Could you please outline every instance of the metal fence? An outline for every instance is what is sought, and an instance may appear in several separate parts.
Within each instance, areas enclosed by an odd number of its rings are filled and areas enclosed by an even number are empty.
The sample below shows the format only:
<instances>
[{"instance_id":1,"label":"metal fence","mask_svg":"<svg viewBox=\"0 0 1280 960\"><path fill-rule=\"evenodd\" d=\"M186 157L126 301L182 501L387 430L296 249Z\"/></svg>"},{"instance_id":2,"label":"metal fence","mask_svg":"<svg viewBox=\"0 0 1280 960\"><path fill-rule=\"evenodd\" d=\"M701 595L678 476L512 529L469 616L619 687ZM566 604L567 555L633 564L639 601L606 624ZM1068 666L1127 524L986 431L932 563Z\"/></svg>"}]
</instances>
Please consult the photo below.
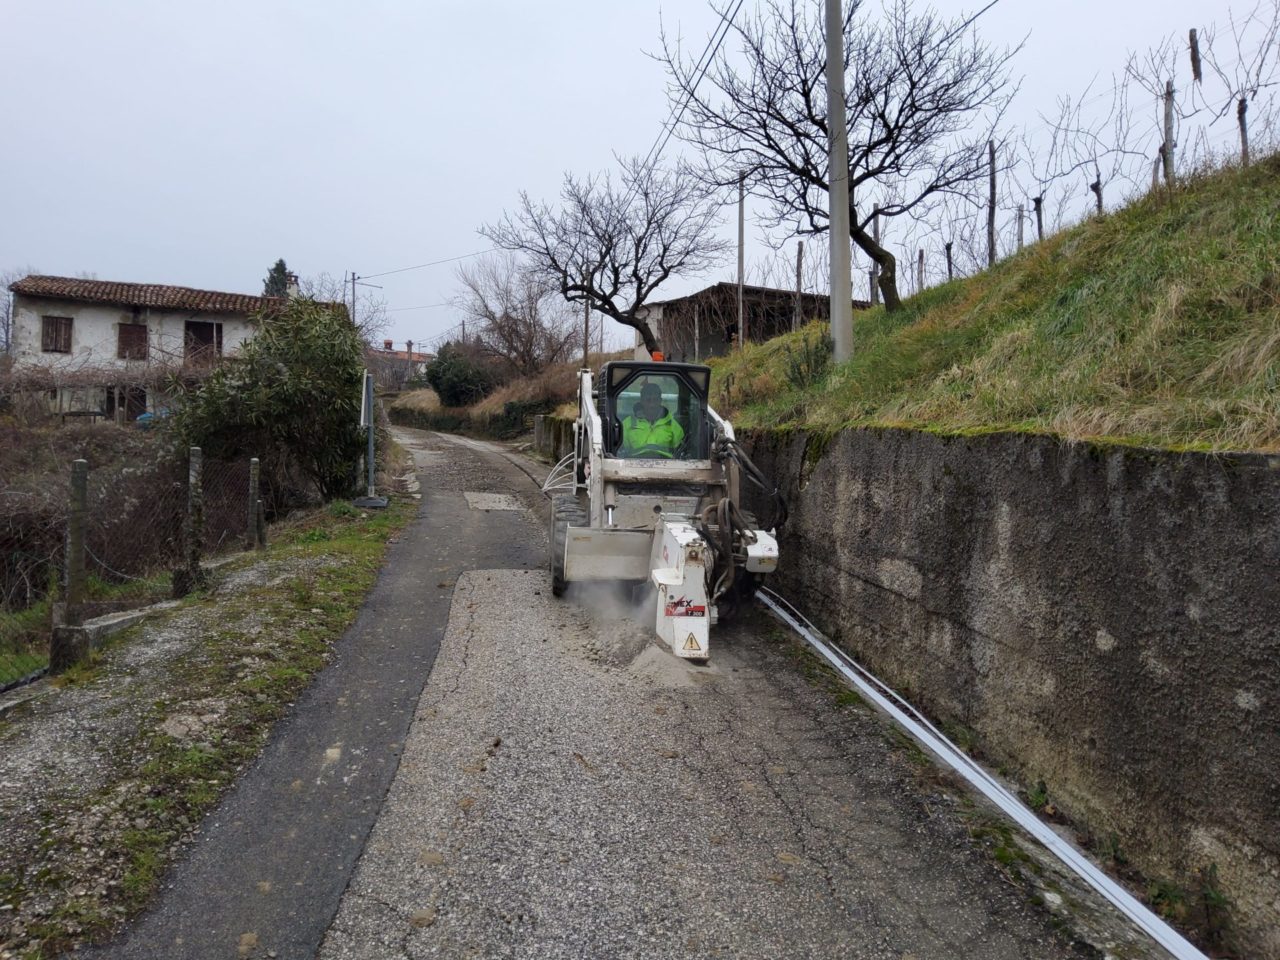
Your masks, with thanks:
<instances>
[{"instance_id":1,"label":"metal fence","mask_svg":"<svg viewBox=\"0 0 1280 960\"><path fill-rule=\"evenodd\" d=\"M59 489L41 496L13 497L0 503L0 691L35 678L47 671L54 626L81 624L98 616L142 606L190 591L204 583L203 559L260 545L264 538L257 460L205 461L199 448L191 448L187 455L140 466L94 471L84 459L72 463Z\"/></svg>"}]
</instances>

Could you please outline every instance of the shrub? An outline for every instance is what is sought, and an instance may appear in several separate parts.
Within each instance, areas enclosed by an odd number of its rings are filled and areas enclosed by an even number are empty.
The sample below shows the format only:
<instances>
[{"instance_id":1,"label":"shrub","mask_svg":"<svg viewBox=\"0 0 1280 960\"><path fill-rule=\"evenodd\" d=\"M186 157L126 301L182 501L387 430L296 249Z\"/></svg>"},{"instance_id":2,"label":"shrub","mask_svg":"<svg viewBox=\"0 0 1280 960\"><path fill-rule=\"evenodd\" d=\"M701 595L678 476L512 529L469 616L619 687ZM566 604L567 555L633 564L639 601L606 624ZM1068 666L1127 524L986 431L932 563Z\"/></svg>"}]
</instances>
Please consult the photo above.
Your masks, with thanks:
<instances>
[{"instance_id":1,"label":"shrub","mask_svg":"<svg viewBox=\"0 0 1280 960\"><path fill-rule=\"evenodd\" d=\"M324 499L346 494L352 487L355 463L363 449L359 418L364 348L355 329L343 310L312 300L290 300L285 306L259 316L257 334L243 346L238 356L223 363L204 382L189 389L173 420L184 443L201 447L208 456L221 459L255 455L262 461L264 478L276 500L288 498L300 475Z\"/></svg>"},{"instance_id":2,"label":"shrub","mask_svg":"<svg viewBox=\"0 0 1280 960\"><path fill-rule=\"evenodd\" d=\"M426 368L425 377L438 396L442 404L447 407L464 407L478 402L494 389L496 383L490 372L475 362L459 346L447 342L439 351L436 357Z\"/></svg>"}]
</instances>

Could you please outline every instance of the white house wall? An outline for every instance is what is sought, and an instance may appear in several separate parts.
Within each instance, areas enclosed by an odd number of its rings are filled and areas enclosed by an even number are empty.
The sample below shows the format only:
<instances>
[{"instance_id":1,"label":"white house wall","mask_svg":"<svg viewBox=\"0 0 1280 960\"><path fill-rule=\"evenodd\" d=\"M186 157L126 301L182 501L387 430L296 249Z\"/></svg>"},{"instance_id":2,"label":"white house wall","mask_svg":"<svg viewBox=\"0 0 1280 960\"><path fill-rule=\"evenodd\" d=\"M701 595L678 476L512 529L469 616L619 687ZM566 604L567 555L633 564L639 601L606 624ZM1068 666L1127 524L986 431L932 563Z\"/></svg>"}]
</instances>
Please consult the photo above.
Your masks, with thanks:
<instances>
[{"instance_id":1,"label":"white house wall","mask_svg":"<svg viewBox=\"0 0 1280 960\"><path fill-rule=\"evenodd\" d=\"M181 365L184 355L186 322L222 323L223 356L233 355L253 334L255 327L244 314L159 311L143 308L135 312L133 308L17 295L14 299L13 346L12 353L15 366L39 366L55 372L72 372L95 369L137 372L149 365ZM118 359L118 325L144 322L148 328L148 360ZM42 320L44 316L72 317L71 353L47 353L42 350Z\"/></svg>"}]
</instances>

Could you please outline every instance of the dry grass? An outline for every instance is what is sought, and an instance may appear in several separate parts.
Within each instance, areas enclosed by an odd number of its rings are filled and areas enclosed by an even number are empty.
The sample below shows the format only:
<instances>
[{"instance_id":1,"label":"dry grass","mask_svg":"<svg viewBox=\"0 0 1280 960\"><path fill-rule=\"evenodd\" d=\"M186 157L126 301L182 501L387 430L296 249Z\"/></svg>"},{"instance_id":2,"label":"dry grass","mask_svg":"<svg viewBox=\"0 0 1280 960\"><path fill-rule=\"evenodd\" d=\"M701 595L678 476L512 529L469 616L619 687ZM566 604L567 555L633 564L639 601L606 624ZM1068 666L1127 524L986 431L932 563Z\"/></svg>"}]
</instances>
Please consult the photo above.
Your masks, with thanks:
<instances>
[{"instance_id":1,"label":"dry grass","mask_svg":"<svg viewBox=\"0 0 1280 960\"><path fill-rule=\"evenodd\" d=\"M428 413L441 409L441 404L437 395L434 390L427 388L407 392L400 395L390 404L392 408L404 409L422 413Z\"/></svg>"},{"instance_id":2,"label":"dry grass","mask_svg":"<svg viewBox=\"0 0 1280 960\"><path fill-rule=\"evenodd\" d=\"M574 361L554 364L535 376L515 379L500 387L472 408L475 414L500 414L506 405L513 402L530 404L543 402L551 404L573 403L577 394L577 375L581 365L580 358ZM630 357L630 350L603 354L595 353L589 354L590 369L598 369L603 362Z\"/></svg>"},{"instance_id":3,"label":"dry grass","mask_svg":"<svg viewBox=\"0 0 1280 960\"><path fill-rule=\"evenodd\" d=\"M855 316L855 359L803 386L787 375L800 341L823 334L820 324L717 362L718 400L745 426L815 426L830 429L859 424L893 424L952 431L1022 430L1179 448L1280 450L1280 159L1270 158L1246 170L1232 169L1192 178L1172 193L1160 191L1107 218L1091 221L1035 245L978 276L925 291L892 315L877 309Z\"/></svg>"}]
</instances>

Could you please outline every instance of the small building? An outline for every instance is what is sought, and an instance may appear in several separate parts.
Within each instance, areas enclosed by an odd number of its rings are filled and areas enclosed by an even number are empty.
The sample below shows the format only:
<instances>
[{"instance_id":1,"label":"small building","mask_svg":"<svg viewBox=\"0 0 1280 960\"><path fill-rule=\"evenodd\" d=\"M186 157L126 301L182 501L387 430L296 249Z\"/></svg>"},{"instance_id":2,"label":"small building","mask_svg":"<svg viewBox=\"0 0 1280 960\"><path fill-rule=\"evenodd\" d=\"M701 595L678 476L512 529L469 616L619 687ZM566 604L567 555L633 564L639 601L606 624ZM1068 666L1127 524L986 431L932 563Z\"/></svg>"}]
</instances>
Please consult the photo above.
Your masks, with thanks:
<instances>
[{"instance_id":1,"label":"small building","mask_svg":"<svg viewBox=\"0 0 1280 960\"><path fill-rule=\"evenodd\" d=\"M727 354L738 341L737 282L720 282L689 295L645 305L639 316L648 321L669 361L693 362ZM792 330L797 317L797 298L799 309L798 318L801 324L829 317L829 296L801 292L798 298L795 290L743 285L743 303L748 339L753 342L762 342ZM636 359L648 359L642 342L637 336ZM853 301L854 310L867 309L870 305L864 301Z\"/></svg>"},{"instance_id":2,"label":"small building","mask_svg":"<svg viewBox=\"0 0 1280 960\"><path fill-rule=\"evenodd\" d=\"M392 339L385 339L381 349L369 348L366 352L368 366L380 387L389 390L400 390L410 381L420 379L424 376L427 366L435 358L435 354L413 350L413 341L406 341L404 350L397 350Z\"/></svg>"},{"instance_id":3,"label":"small building","mask_svg":"<svg viewBox=\"0 0 1280 960\"><path fill-rule=\"evenodd\" d=\"M16 382L47 390L50 405L54 412L96 414L118 419L134 419L145 411L155 412L166 404L158 389L173 374L198 376L223 356L234 354L255 332L255 316L281 299L174 286L30 275L10 285L13 294L12 371Z\"/></svg>"}]
</instances>

